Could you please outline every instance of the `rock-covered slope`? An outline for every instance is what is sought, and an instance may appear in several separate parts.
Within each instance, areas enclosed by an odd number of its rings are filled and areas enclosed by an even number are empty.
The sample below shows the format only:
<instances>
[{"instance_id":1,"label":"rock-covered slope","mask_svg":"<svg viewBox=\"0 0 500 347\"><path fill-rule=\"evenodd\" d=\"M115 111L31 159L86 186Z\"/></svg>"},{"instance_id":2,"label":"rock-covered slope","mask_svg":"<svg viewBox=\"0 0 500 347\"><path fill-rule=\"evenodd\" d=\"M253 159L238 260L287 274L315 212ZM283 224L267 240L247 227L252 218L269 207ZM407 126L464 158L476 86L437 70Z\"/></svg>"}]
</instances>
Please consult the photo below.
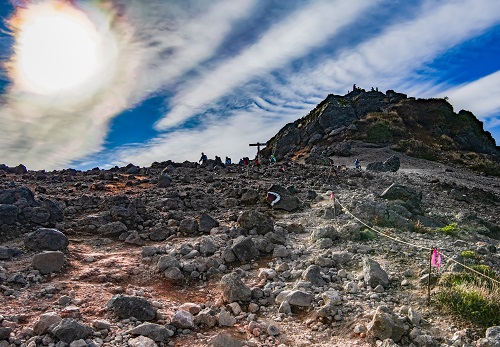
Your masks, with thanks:
<instances>
[{"instance_id":1,"label":"rock-covered slope","mask_svg":"<svg viewBox=\"0 0 500 347\"><path fill-rule=\"evenodd\" d=\"M308 158L312 155L311 161L318 161L319 154L325 158L334 155L349 156L350 141L358 140L378 146L388 146L393 149L415 157L446 163L451 163L496 176L500 176L500 150L489 132L484 131L482 123L470 112L462 110L457 114L445 99L416 99L390 90L385 93L374 90L368 92L360 88L356 88L345 96L330 95L306 116L286 125L268 142L263 154L266 158L273 152L278 160L285 158L289 159Z\"/></svg>"},{"instance_id":2,"label":"rock-covered slope","mask_svg":"<svg viewBox=\"0 0 500 347\"><path fill-rule=\"evenodd\" d=\"M384 161L395 154L400 156L396 171L380 172L338 167L294 163L257 167L230 165L162 162L143 169L133 165L107 170L35 172L20 168L0 172L0 290L0 346L283 346L489 346L500 343L497 326L485 332L474 328L473 322L456 319L441 309L434 300L427 306L428 253L418 247L438 247L444 255L442 272L432 271L432 280L443 276L443 272L462 271L450 259L463 262L462 251L475 252L477 264L488 266L498 273L500 266L498 213L500 206L500 179L478 175L474 172L408 156L386 148L373 148L354 141L351 152L362 151L364 160ZM415 248L372 233L348 212L384 232L418 246ZM446 234L436 229L456 222L453 232ZM443 288L435 282L432 287L432 298ZM333 156L335 163L343 158Z\"/></svg>"}]
</instances>

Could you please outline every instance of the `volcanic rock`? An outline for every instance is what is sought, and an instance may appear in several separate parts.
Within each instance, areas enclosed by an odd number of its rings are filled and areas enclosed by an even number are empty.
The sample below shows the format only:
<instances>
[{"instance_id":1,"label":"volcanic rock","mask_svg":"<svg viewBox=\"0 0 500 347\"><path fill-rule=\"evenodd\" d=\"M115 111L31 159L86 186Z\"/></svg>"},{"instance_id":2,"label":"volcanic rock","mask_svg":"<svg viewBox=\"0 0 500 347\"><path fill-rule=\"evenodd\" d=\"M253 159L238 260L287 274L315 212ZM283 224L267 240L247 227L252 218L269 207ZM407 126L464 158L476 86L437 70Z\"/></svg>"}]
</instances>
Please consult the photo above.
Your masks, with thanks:
<instances>
[{"instance_id":1,"label":"volcanic rock","mask_svg":"<svg viewBox=\"0 0 500 347\"><path fill-rule=\"evenodd\" d=\"M154 319L156 315L156 310L149 301L143 298L139 297L120 295L115 295L109 300L107 304L107 308L113 312L117 316L124 319L134 317L139 320L144 321L150 321Z\"/></svg>"},{"instance_id":2,"label":"volcanic rock","mask_svg":"<svg viewBox=\"0 0 500 347\"><path fill-rule=\"evenodd\" d=\"M25 247L31 250L38 251L48 250L49 251L65 250L69 246L69 241L67 237L63 233L56 229L41 228L27 235L24 240Z\"/></svg>"}]
</instances>

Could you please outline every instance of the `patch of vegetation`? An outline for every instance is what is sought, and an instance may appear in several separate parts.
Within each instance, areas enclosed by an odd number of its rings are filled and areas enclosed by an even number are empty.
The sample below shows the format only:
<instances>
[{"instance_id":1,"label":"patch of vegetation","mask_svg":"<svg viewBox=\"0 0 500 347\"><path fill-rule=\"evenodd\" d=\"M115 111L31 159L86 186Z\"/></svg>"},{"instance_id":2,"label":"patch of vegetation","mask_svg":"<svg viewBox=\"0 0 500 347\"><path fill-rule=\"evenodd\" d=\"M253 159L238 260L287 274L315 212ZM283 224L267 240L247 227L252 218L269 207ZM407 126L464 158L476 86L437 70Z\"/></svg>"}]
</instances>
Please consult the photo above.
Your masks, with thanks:
<instances>
[{"instance_id":1,"label":"patch of vegetation","mask_svg":"<svg viewBox=\"0 0 500 347\"><path fill-rule=\"evenodd\" d=\"M377 234L373 231L369 229L365 229L360 232L360 240L372 240L376 238L377 236Z\"/></svg>"},{"instance_id":2,"label":"patch of vegetation","mask_svg":"<svg viewBox=\"0 0 500 347\"><path fill-rule=\"evenodd\" d=\"M368 129L366 140L367 142L376 143L384 143L391 142L393 138L393 131L390 125L383 121L378 121Z\"/></svg>"},{"instance_id":3,"label":"patch of vegetation","mask_svg":"<svg viewBox=\"0 0 500 347\"><path fill-rule=\"evenodd\" d=\"M458 227L457 223L453 223L446 225L447 226L441 228L437 228L436 231L441 232L447 235L453 235L455 231L459 230L458 229Z\"/></svg>"},{"instance_id":4,"label":"patch of vegetation","mask_svg":"<svg viewBox=\"0 0 500 347\"><path fill-rule=\"evenodd\" d=\"M391 148L397 151L403 152L410 156L411 156L432 161L437 161L438 157L439 150L428 145L418 140L414 139L409 139L405 140L400 140Z\"/></svg>"},{"instance_id":5,"label":"patch of vegetation","mask_svg":"<svg viewBox=\"0 0 500 347\"><path fill-rule=\"evenodd\" d=\"M500 287L492 281L472 272L463 272L459 273L450 273L443 276L439 283L441 290L434 296L440 306L450 312L483 328L498 325L500 324L500 316L498 313L500 309ZM473 269L488 276L498 281L500 277L495 274L494 270L487 266L483 265L474 265Z\"/></svg>"},{"instance_id":6,"label":"patch of vegetation","mask_svg":"<svg viewBox=\"0 0 500 347\"><path fill-rule=\"evenodd\" d=\"M468 250L466 250L461 252L461 256L464 258L473 259L475 259L476 256L474 251Z\"/></svg>"}]
</instances>

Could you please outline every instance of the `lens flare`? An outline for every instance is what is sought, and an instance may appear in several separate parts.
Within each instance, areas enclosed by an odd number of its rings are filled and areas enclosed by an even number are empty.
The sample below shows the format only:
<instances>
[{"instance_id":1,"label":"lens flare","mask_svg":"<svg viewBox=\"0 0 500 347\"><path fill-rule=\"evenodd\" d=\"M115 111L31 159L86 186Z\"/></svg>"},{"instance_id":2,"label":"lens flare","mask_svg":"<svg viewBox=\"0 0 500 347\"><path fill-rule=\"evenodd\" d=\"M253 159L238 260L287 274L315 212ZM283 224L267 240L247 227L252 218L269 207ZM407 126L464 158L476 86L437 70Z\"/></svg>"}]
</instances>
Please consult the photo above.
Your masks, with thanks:
<instances>
[{"instance_id":1,"label":"lens flare","mask_svg":"<svg viewBox=\"0 0 500 347\"><path fill-rule=\"evenodd\" d=\"M15 38L14 54L9 71L15 86L18 90L43 96L63 96L68 93L73 94L77 93L88 94L89 89L95 89L101 84L97 80L102 77L103 67L104 62L109 62L109 37L104 38L96 24L89 18L88 14L72 4L58 1L46 1L35 4L31 4L25 9L19 9L11 22Z\"/></svg>"}]
</instances>

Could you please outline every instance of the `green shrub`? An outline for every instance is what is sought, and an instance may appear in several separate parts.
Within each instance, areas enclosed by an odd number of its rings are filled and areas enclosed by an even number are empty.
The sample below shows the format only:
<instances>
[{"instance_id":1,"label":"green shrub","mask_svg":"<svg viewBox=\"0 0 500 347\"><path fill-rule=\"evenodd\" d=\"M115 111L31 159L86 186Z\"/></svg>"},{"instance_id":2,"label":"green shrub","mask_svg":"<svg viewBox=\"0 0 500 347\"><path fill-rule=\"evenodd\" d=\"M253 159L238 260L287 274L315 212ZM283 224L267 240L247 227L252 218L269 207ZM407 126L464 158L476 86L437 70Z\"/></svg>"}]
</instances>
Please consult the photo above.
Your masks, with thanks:
<instances>
[{"instance_id":1,"label":"green shrub","mask_svg":"<svg viewBox=\"0 0 500 347\"><path fill-rule=\"evenodd\" d=\"M500 310L500 287L496 283L473 272L469 272L452 273L446 274L441 278L439 283L440 289L435 296L437 303L444 309L483 328L500 324L500 316L498 313ZM493 269L485 265L473 265L473 269L493 279L498 281L500 278Z\"/></svg>"},{"instance_id":2,"label":"green shrub","mask_svg":"<svg viewBox=\"0 0 500 347\"><path fill-rule=\"evenodd\" d=\"M386 143L392 141L393 137L393 132L389 124L383 121L377 121L368 131L366 141L373 143Z\"/></svg>"},{"instance_id":3,"label":"green shrub","mask_svg":"<svg viewBox=\"0 0 500 347\"><path fill-rule=\"evenodd\" d=\"M376 238L377 236L377 235L374 231L367 229L360 231L360 240L372 240Z\"/></svg>"},{"instance_id":4,"label":"green shrub","mask_svg":"<svg viewBox=\"0 0 500 347\"><path fill-rule=\"evenodd\" d=\"M464 258L475 259L476 255L475 257L475 252L470 250L466 250L461 252L461 256Z\"/></svg>"},{"instance_id":5,"label":"green shrub","mask_svg":"<svg viewBox=\"0 0 500 347\"><path fill-rule=\"evenodd\" d=\"M457 223L452 223L446 226L441 228L437 228L437 231L440 232L441 232L447 235L451 235L456 231L458 230L458 226Z\"/></svg>"}]
</instances>

